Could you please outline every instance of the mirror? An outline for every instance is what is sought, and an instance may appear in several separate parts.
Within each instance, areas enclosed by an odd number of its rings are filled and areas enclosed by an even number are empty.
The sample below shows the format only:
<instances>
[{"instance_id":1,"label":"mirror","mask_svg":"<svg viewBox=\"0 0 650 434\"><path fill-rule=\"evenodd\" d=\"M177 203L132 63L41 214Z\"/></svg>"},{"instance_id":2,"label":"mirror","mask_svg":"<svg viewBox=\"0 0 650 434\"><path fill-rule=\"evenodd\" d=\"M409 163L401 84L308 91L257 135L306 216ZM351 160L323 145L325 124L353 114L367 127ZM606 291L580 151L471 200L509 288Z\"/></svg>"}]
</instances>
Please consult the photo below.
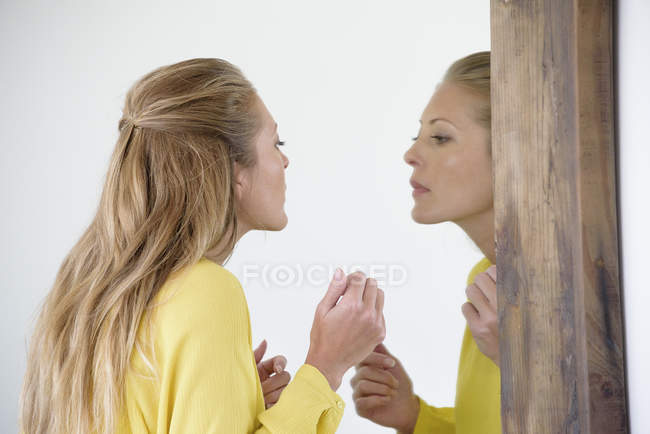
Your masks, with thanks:
<instances>
[{"instance_id":1,"label":"mirror","mask_svg":"<svg viewBox=\"0 0 650 434\"><path fill-rule=\"evenodd\" d=\"M25 340L38 303L51 287L62 260L95 213L109 157L114 146L125 93L134 81L155 67L194 57L221 57L237 65L253 83L278 124L288 158L286 211L290 222L283 232L253 232L243 238L227 266L242 282L250 309L254 348L263 338L269 342L268 354L285 354L292 374L304 362L314 311L336 266L376 276L386 293L387 348L402 361L413 380L415 391L435 406L453 406L459 354L465 321L461 311L468 272L484 255L456 224L418 225L411 218L411 169L402 158L418 131L420 115L449 64L465 55L490 48L489 1L467 0L460 2L323 2L196 2L180 7L176 4L118 2L73 4L19 3L2 5L3 51L8 67L2 69L2 83L7 83L2 111L3 172L16 188L7 190L8 211L2 215L5 238L16 254L7 260L5 302L16 306L1 320L3 330L13 330L8 342L12 374L2 379L6 393L2 407L3 431L15 431L16 402L25 365ZM393 432L357 416L351 396L350 370L338 391L347 405L338 433Z\"/></svg>"}]
</instances>

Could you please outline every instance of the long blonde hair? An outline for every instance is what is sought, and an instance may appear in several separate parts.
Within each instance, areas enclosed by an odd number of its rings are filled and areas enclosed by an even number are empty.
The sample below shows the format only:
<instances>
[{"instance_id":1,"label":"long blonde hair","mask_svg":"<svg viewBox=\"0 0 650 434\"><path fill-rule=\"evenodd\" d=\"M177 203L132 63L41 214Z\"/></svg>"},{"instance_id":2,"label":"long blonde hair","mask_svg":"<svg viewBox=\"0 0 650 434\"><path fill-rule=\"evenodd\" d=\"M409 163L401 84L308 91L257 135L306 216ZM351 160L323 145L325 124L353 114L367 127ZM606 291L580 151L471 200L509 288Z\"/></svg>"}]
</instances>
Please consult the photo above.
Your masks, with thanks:
<instances>
[{"instance_id":1,"label":"long blonde hair","mask_svg":"<svg viewBox=\"0 0 650 434\"><path fill-rule=\"evenodd\" d=\"M236 67L221 59L192 59L154 70L135 83L128 93L119 125L119 137L111 159L97 213L88 228L63 261L51 290L44 301L31 339L24 382L20 400L20 426L24 433L82 433L114 431L122 403L124 382L139 323L153 298L170 274L196 262L207 252L218 247L224 256L231 255L236 239L237 223L232 176L233 161L249 167L255 163L254 151L250 145L259 125L253 109L256 91Z\"/></svg>"}]
</instances>

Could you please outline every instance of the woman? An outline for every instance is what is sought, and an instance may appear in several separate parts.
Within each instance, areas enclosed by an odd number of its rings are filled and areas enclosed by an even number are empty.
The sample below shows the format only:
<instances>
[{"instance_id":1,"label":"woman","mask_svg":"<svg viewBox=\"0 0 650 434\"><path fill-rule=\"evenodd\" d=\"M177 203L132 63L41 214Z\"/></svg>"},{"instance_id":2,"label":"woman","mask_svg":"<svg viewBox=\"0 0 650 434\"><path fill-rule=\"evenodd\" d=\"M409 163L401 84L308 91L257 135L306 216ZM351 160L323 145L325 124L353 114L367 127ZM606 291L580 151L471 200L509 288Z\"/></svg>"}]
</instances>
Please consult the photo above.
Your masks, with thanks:
<instances>
[{"instance_id":1,"label":"woman","mask_svg":"<svg viewBox=\"0 0 650 434\"><path fill-rule=\"evenodd\" d=\"M219 59L194 59L156 69L139 80L127 94L117 140L96 217L64 261L38 318L31 344L21 402L21 429L26 433L153 432L157 433L334 432L340 421L345 404L336 392L345 371L365 358L384 338L383 295L375 280L356 272L346 278L339 268L315 314L307 357L290 384L287 373L273 374L273 365L279 363L278 372L285 368L281 357L257 365L265 346L253 354L248 307L239 281L221 265L231 254L238 239L253 229L282 230L288 221L283 210L287 159L281 150L275 122L254 89L235 66Z\"/></svg>"},{"instance_id":2,"label":"woman","mask_svg":"<svg viewBox=\"0 0 650 434\"><path fill-rule=\"evenodd\" d=\"M403 433L501 433L500 416L500 385L497 317L494 230L494 216L492 194L492 165L490 143L490 52L479 52L463 58L451 65L422 114L420 132L403 158L413 169L412 182L414 202L412 217L417 223L430 224L451 221L460 226L482 251L485 257L473 267L468 276L466 294L470 301L461 307L467 322L460 355L455 408L439 408L430 406L413 391L412 383L398 359L394 368L384 369L378 360L390 354L383 344L359 365L351 381L356 410L362 416L382 425L392 427Z\"/></svg>"}]
</instances>

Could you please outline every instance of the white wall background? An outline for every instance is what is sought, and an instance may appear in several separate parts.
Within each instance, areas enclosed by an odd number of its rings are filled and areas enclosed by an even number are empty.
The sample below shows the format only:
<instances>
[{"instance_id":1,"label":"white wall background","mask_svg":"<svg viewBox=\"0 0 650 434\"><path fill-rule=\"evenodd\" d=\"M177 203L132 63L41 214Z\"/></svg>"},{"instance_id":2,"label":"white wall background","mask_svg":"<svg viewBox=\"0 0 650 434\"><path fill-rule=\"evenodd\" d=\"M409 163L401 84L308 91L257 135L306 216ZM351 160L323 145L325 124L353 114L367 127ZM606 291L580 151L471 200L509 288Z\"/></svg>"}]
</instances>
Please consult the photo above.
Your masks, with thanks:
<instances>
[{"instance_id":1,"label":"white wall background","mask_svg":"<svg viewBox=\"0 0 650 434\"><path fill-rule=\"evenodd\" d=\"M16 432L17 400L25 364L26 341L38 305L51 286L60 263L90 221L97 204L108 161L117 136L117 124L126 91L137 78L156 67L194 57L222 57L240 66L257 88L278 123L291 162L287 173L289 226L281 233L257 233L246 236L228 266L243 282L245 265L289 266L306 271L308 266L389 266L403 266L407 273L406 283L386 288L387 346L404 362L414 381L416 391L438 406L453 404L459 350L464 323L460 308L464 300L465 279L471 266L483 256L455 225L419 226L410 221L410 171L401 158L418 128L419 116L442 73L452 61L471 52L489 49L489 2L478 0L451 2L411 1L394 2L208 1L170 2L113 1L5 1L0 3L0 150L0 226L4 248L0 250L2 355L0 362L0 432ZM252 320L254 346L264 337L270 342L269 353L285 353L292 373L304 362L314 308L327 286L291 283L288 288L254 279L245 284ZM388 432L355 416L348 373L339 392L349 404L339 430L343 433Z\"/></svg>"},{"instance_id":2,"label":"white wall background","mask_svg":"<svg viewBox=\"0 0 650 434\"><path fill-rule=\"evenodd\" d=\"M621 267L624 297L628 390L631 430L633 434L650 433L650 399L647 394L650 389L650 348L648 335L650 331L650 316L648 312L650 297L648 270L650 235L648 220L650 213L650 141L648 137L648 118L650 114L650 83L648 75L650 68L650 51L648 47L650 40L650 3L646 0L618 1L617 34L618 63L616 72L618 77L617 116L618 130L619 216L621 227L622 263Z\"/></svg>"},{"instance_id":3,"label":"white wall background","mask_svg":"<svg viewBox=\"0 0 650 434\"><path fill-rule=\"evenodd\" d=\"M459 308L467 270L481 255L455 226L446 224L433 227L417 226L410 221L409 170L400 158L417 128L417 118L436 82L449 62L470 52L489 48L488 2L466 0L462 2L402 2L397 8L371 2L312 4L304 2L197 2L181 8L174 2L58 2L0 2L0 96L0 167L1 231L4 248L0 250L1 284L0 432L16 432L17 397L24 370L26 338L38 304L49 288L60 263L93 215L114 140L124 94L134 80L155 67L193 57L223 57L240 66L258 88L278 123L290 157L288 201L289 226L281 233L249 234L227 266L243 280L245 265L276 267L281 264L306 271L309 266L400 265L407 269L407 283L387 288L388 346L405 362L419 392L439 406L453 403L457 358L463 323ZM647 118L650 111L650 86L647 78L650 4L642 0L618 3L618 62L619 190L631 427L634 434L650 432L647 392L650 388L648 330L647 248L650 244L648 190L650 183L650 145L647 138ZM267 337L271 353L285 353L293 372L304 360L313 311L325 285L293 284L286 288L249 279L246 289L251 311L255 344ZM385 432L354 415L348 375L339 391L348 403L340 433ZM331 205L336 198L346 212L337 212Z\"/></svg>"}]
</instances>

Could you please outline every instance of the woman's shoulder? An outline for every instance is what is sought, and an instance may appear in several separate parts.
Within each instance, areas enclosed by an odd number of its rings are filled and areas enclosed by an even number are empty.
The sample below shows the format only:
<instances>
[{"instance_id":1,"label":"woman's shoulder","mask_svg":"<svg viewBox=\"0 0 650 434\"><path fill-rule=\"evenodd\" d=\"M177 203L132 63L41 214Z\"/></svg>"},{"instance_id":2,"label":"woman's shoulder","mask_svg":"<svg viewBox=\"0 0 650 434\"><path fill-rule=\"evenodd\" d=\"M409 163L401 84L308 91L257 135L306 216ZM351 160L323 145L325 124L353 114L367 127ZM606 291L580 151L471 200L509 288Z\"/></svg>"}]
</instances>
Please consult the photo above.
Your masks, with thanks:
<instances>
[{"instance_id":1,"label":"woman's shoulder","mask_svg":"<svg viewBox=\"0 0 650 434\"><path fill-rule=\"evenodd\" d=\"M195 281L214 281L239 284L238 280L234 274L221 265L204 257L202 257L199 261L186 267L175 274L172 278L178 278L184 275L189 279L193 279Z\"/></svg>"},{"instance_id":2,"label":"woman's shoulder","mask_svg":"<svg viewBox=\"0 0 650 434\"><path fill-rule=\"evenodd\" d=\"M200 295L219 298L237 296L241 293L241 286L239 281L235 275L221 265L220 265L206 258L202 258L197 262L171 274L163 284L157 296L163 303L165 299L179 295L181 297L188 296L194 299Z\"/></svg>"},{"instance_id":3,"label":"woman's shoulder","mask_svg":"<svg viewBox=\"0 0 650 434\"><path fill-rule=\"evenodd\" d=\"M222 266L203 257L196 263L174 273L166 280L152 303L151 307L155 312L155 316L164 323L179 325L183 323L190 324L216 318L227 319L247 317L248 311L245 295L238 279L229 271Z\"/></svg>"},{"instance_id":4,"label":"woman's shoulder","mask_svg":"<svg viewBox=\"0 0 650 434\"><path fill-rule=\"evenodd\" d=\"M474 282L476 275L485 271L493 264L490 261L487 257L484 257L474 265L470 271L468 275L467 282L467 286Z\"/></svg>"}]
</instances>

